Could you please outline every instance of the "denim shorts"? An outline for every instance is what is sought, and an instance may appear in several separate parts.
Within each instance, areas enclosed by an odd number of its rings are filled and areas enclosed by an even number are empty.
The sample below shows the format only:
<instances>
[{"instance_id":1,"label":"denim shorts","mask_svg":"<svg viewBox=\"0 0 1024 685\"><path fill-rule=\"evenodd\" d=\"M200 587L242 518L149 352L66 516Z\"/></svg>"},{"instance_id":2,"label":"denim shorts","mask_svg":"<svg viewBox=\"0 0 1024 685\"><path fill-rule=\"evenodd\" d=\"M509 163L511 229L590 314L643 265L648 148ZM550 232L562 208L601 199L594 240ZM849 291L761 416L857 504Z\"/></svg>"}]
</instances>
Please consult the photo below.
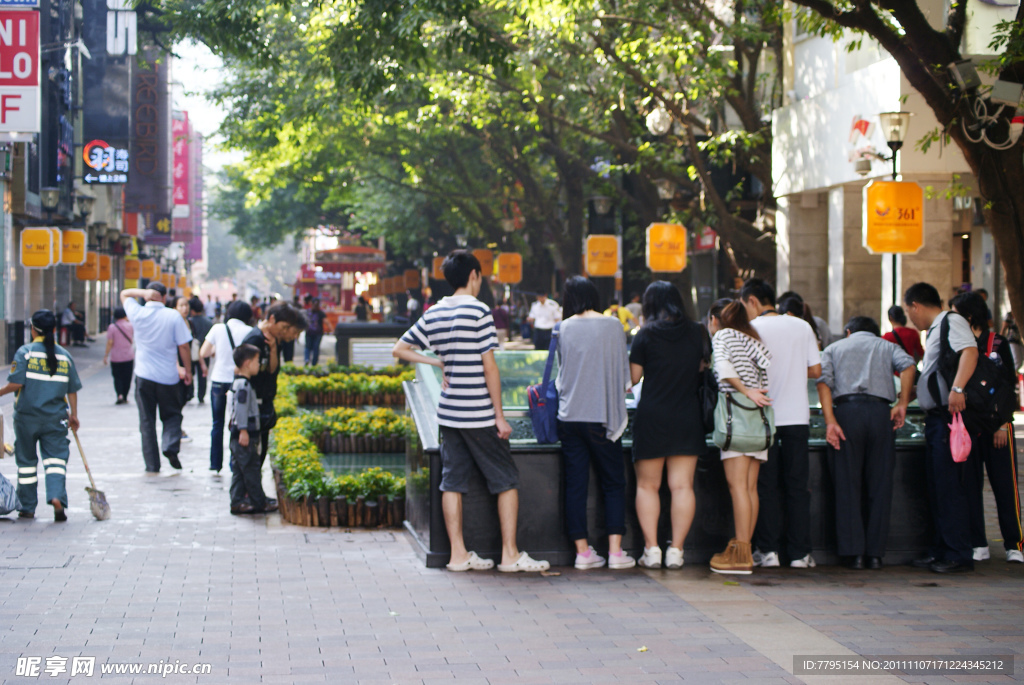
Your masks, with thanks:
<instances>
[{"instance_id":1,"label":"denim shorts","mask_svg":"<svg viewBox=\"0 0 1024 685\"><path fill-rule=\"evenodd\" d=\"M492 426L481 428L463 429L440 426L441 440L440 452L442 464L441 492L467 493L474 462L484 476L490 494L498 494L518 487L519 481L518 470L511 456L509 441L499 439L496 428Z\"/></svg>"}]
</instances>

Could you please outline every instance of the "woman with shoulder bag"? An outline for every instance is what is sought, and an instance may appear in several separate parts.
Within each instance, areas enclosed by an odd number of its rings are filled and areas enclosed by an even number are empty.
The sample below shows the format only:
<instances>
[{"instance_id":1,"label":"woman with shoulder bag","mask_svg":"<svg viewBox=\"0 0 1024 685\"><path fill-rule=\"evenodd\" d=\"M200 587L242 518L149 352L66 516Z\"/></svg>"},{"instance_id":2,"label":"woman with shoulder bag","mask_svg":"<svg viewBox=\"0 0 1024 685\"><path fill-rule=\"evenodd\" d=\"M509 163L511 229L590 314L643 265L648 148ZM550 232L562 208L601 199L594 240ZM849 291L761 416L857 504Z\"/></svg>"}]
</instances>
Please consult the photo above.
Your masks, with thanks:
<instances>
[{"instance_id":1,"label":"woman with shoulder bag","mask_svg":"<svg viewBox=\"0 0 1024 685\"><path fill-rule=\"evenodd\" d=\"M103 360L104 365L110 364L117 399L115 404L126 404L132 380L134 365L133 328L123 307L117 307L113 313L115 321L108 326L106 340L106 348Z\"/></svg>"},{"instance_id":2,"label":"woman with shoulder bag","mask_svg":"<svg viewBox=\"0 0 1024 685\"><path fill-rule=\"evenodd\" d=\"M767 370L771 362L771 355L750 323L742 302L733 301L717 312L713 310L708 317L713 335L714 370L719 382L720 394L716 410L715 441L721 449L721 455L733 505L735 537L730 540L725 550L711 558L710 567L714 572L732 574L751 574L753 567L751 540L758 513L757 485L760 462L766 461L774 430L771 401L767 394L768 382ZM741 430L744 425L754 429L748 433Z\"/></svg>"},{"instance_id":3,"label":"woman with shoulder bag","mask_svg":"<svg viewBox=\"0 0 1024 685\"><path fill-rule=\"evenodd\" d=\"M582 276L570 277L565 284L563 310L565 318L561 323L557 340L559 367L556 383L558 394L557 432L564 458L566 483L565 506L568 533L577 549L575 567L582 570L602 567L606 562L587 542L587 503L591 464L595 468L602 491L609 544L608 566L612 569L627 569L635 566L636 561L622 550L621 543L625 528L625 464L621 438L628 421L624 397L630 385L625 338L619 321L598 312L599 294L593 283Z\"/></svg>"},{"instance_id":4,"label":"woman with shoulder bag","mask_svg":"<svg viewBox=\"0 0 1024 685\"><path fill-rule=\"evenodd\" d=\"M633 457L637 480L636 508L646 547L639 563L647 568L661 568L662 553L657 536L661 507L659 490L666 470L671 497L671 540L664 557L664 567L674 570L683 566L683 545L697 510L693 486L698 457L707 450L699 392L705 333L700 324L691 320L686 313L678 288L666 281L654 281L645 290L642 306L644 324L637 333L630 351L631 378L634 384L644 379L643 389L635 413L633 435Z\"/></svg>"}]
</instances>

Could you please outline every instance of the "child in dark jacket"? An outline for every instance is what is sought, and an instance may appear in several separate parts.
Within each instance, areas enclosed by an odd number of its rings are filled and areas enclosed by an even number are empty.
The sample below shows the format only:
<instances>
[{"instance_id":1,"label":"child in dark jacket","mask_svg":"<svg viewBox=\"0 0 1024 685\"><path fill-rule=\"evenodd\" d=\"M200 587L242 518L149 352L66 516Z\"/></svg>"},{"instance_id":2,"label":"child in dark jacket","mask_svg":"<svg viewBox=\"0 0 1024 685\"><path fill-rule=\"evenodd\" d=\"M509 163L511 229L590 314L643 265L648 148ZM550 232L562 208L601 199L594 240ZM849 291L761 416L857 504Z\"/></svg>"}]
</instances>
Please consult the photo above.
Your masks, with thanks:
<instances>
[{"instance_id":1,"label":"child in dark jacket","mask_svg":"<svg viewBox=\"0 0 1024 685\"><path fill-rule=\"evenodd\" d=\"M250 383L251 377L259 371L259 351L254 345L242 344L234 350L235 376L232 386L233 396L229 422L232 477L230 488L231 503L230 508L232 514L245 514L277 511L278 501L266 497L261 486L260 439L260 423L259 400Z\"/></svg>"}]
</instances>

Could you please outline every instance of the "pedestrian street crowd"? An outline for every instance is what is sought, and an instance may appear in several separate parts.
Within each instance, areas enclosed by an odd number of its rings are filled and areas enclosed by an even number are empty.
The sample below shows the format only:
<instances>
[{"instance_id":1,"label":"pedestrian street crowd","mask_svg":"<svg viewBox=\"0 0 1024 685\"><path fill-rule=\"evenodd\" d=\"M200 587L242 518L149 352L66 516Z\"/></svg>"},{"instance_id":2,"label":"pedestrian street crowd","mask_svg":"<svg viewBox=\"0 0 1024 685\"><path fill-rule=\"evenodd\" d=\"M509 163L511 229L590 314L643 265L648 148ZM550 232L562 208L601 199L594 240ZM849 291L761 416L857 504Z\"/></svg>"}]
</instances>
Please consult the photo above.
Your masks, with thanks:
<instances>
[{"instance_id":1,"label":"pedestrian street crowd","mask_svg":"<svg viewBox=\"0 0 1024 685\"><path fill-rule=\"evenodd\" d=\"M577 569L680 568L696 507L693 478L709 432L718 446L731 499L734 535L709 564L717 574L750 574L755 567L814 568L810 531L808 378L816 382L826 424L829 467L834 475L837 552L851 569L882 569L893 499L894 435L914 398L925 413L927 491L935 539L915 566L938 573L968 572L989 555L982 494L986 472L994 496L1006 563L1024 563L1012 415L1020 400L1012 396L1023 357L1020 336L1011 318L996 333L983 293L960 293L947 305L929 283L914 283L888 314L892 330L881 337L878 321L854 316L837 339L795 292L780 295L765 280L749 279L734 298L716 301L700 322L689 317L677 287L655 280L627 306L602 309L596 285L582 276L566 279L559 300L540 296L528 312L536 347L558 356L555 401L530 400L534 427L556 435L564 458L567 535L575 544ZM296 338L306 332L305 362L316 364L325 318L317 302L226 302L170 296L159 282L145 288L125 289L107 334L104 363L109 363L117 404L133 392L139 415L142 465L148 475L181 468L182 407L194 397L203 405L208 391L213 420L209 470L223 470L227 438L232 515L274 512L278 505L261 487L261 473L276 419L274 404L281 362L292 360ZM547 571L548 561L533 558L516 546L519 474L512 458L494 351L510 336L508 317L477 299L484 281L480 264L470 251L456 250L444 260L443 273L454 294L424 306L392 352L401 361L439 366L445 379L436 414L441 433L442 507L452 552L448 570L516 572ZM32 341L18 349L2 394L15 393L16 486L8 483L1 504L24 520L37 516L40 463L44 474L44 499L57 522L67 519L66 468L70 433L78 430L77 394L81 385L72 355L56 341L66 331L84 345L74 315L40 310L32 316ZM476 468L497 500L502 540L501 559L486 559L466 548L462 534L462 502ZM621 438L628 422L626 395L632 387L639 396L634 417L632 457L637 482L635 506L645 545L637 559L622 548L627 498ZM607 558L598 554L588 533L587 490L591 469L598 474L607 534ZM658 540L662 480L671 491L671 538ZM998 404L972 391L981 381L1003 392Z\"/></svg>"}]
</instances>

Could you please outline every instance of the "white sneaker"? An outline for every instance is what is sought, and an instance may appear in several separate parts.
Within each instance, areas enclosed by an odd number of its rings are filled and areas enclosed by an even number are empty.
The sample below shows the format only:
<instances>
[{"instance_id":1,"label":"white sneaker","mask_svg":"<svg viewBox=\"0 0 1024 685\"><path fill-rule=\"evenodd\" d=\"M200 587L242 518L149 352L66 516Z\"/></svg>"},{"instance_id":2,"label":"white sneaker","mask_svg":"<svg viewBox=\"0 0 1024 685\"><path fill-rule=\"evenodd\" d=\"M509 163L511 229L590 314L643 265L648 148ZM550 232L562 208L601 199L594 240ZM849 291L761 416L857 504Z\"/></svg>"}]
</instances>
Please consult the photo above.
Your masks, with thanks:
<instances>
[{"instance_id":1,"label":"white sneaker","mask_svg":"<svg viewBox=\"0 0 1024 685\"><path fill-rule=\"evenodd\" d=\"M581 570L586 570L603 567L606 560L597 554L593 547L588 547L587 555L577 554L575 561L575 568Z\"/></svg>"},{"instance_id":2,"label":"white sneaker","mask_svg":"<svg viewBox=\"0 0 1024 685\"><path fill-rule=\"evenodd\" d=\"M755 550L752 554L752 557L754 565L764 568L775 567L779 567L780 563L776 552L770 552L764 553L759 550Z\"/></svg>"},{"instance_id":3,"label":"white sneaker","mask_svg":"<svg viewBox=\"0 0 1024 685\"><path fill-rule=\"evenodd\" d=\"M623 551L619 555L609 554L608 563L608 568L614 570L620 570L634 568L636 565L636 560Z\"/></svg>"},{"instance_id":4,"label":"white sneaker","mask_svg":"<svg viewBox=\"0 0 1024 685\"><path fill-rule=\"evenodd\" d=\"M683 567L684 563L684 555L682 550L669 546L665 555L665 567L669 569L678 569Z\"/></svg>"},{"instance_id":5,"label":"white sneaker","mask_svg":"<svg viewBox=\"0 0 1024 685\"><path fill-rule=\"evenodd\" d=\"M1015 549L1006 550L1006 561L1014 563L1024 563L1024 553Z\"/></svg>"},{"instance_id":6,"label":"white sneaker","mask_svg":"<svg viewBox=\"0 0 1024 685\"><path fill-rule=\"evenodd\" d=\"M792 568L798 568L802 569L807 568L812 568L816 567L816 563L811 554L805 555L805 557L791 561L790 566Z\"/></svg>"},{"instance_id":7,"label":"white sneaker","mask_svg":"<svg viewBox=\"0 0 1024 685\"><path fill-rule=\"evenodd\" d=\"M655 569L662 567L662 553L660 547L656 547L650 548L645 548L643 554L637 563L642 567Z\"/></svg>"},{"instance_id":8,"label":"white sneaker","mask_svg":"<svg viewBox=\"0 0 1024 685\"><path fill-rule=\"evenodd\" d=\"M973 561L983 561L991 559L989 548L987 547L974 547L973 550Z\"/></svg>"}]
</instances>

